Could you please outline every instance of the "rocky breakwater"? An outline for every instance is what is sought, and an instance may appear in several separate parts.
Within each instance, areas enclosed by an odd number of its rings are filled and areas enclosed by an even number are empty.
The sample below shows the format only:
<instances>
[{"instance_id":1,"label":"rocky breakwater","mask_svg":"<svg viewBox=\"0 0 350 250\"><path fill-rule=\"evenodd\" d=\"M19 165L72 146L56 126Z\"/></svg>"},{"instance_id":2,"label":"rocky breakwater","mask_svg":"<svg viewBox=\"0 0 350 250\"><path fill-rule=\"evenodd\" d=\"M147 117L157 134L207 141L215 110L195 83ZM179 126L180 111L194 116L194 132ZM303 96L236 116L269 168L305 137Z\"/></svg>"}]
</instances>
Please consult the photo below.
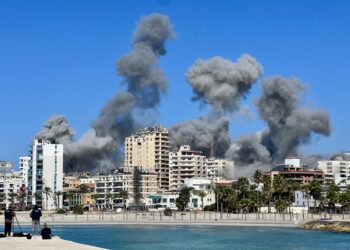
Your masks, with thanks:
<instances>
[{"instance_id":1,"label":"rocky breakwater","mask_svg":"<svg viewBox=\"0 0 350 250\"><path fill-rule=\"evenodd\" d=\"M302 229L311 230L328 231L339 232L343 232L350 233L350 221L323 221L320 220L316 221L312 221L308 222L305 224L298 227L298 228Z\"/></svg>"}]
</instances>

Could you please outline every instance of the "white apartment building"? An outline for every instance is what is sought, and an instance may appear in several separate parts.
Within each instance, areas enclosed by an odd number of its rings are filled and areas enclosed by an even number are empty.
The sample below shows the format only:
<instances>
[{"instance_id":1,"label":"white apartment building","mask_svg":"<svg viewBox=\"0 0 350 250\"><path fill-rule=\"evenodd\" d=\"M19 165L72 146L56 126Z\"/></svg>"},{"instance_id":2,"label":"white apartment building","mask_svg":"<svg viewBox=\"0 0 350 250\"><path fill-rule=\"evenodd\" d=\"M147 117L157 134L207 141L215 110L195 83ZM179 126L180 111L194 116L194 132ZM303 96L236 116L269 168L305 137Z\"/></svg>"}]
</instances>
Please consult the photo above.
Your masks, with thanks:
<instances>
[{"instance_id":1,"label":"white apartment building","mask_svg":"<svg viewBox=\"0 0 350 250\"><path fill-rule=\"evenodd\" d=\"M159 183L158 185L161 190L169 190L169 130L162 126L156 125L144 129L130 136L125 139L124 162L124 172L129 173L133 173L135 167L137 167L144 171L157 174Z\"/></svg>"},{"instance_id":2,"label":"white apartment building","mask_svg":"<svg viewBox=\"0 0 350 250\"><path fill-rule=\"evenodd\" d=\"M19 162L20 176L23 178L26 189L28 186L28 175L30 160L31 158L27 156L22 156L24 157L19 157Z\"/></svg>"},{"instance_id":3,"label":"white apartment building","mask_svg":"<svg viewBox=\"0 0 350 250\"><path fill-rule=\"evenodd\" d=\"M211 179L233 178L234 174L234 162L232 161L227 160L223 159L217 159L213 157L211 157L206 159L206 176Z\"/></svg>"},{"instance_id":4,"label":"white apartment building","mask_svg":"<svg viewBox=\"0 0 350 250\"><path fill-rule=\"evenodd\" d=\"M185 186L193 188L194 190L207 191L212 189L212 181L208 178L192 178L190 179L186 179L184 180L184 184Z\"/></svg>"},{"instance_id":5,"label":"white apartment building","mask_svg":"<svg viewBox=\"0 0 350 250\"><path fill-rule=\"evenodd\" d=\"M329 183L334 181L334 183L342 188L344 188L348 185L350 185L350 161L346 161L341 159L342 158L335 158L337 159L333 160L318 161L318 168L322 170L324 172L325 176L325 183Z\"/></svg>"},{"instance_id":6,"label":"white apartment building","mask_svg":"<svg viewBox=\"0 0 350 250\"><path fill-rule=\"evenodd\" d=\"M13 166L11 162L5 161L0 160L0 176L10 176L13 172Z\"/></svg>"},{"instance_id":7,"label":"white apartment building","mask_svg":"<svg viewBox=\"0 0 350 250\"><path fill-rule=\"evenodd\" d=\"M173 210L177 210L178 209L176 205L176 200L179 196L178 193L160 193L162 194L158 194L150 195L148 200L147 201L146 205L152 212L152 209L163 210L166 208L169 208ZM202 201L201 197L198 196L192 193L191 192L190 200L188 204L187 203L187 208L195 210L201 210L202 206ZM206 191L207 195L203 198L203 207L210 205L215 203L215 195L213 191Z\"/></svg>"},{"instance_id":8,"label":"white apartment building","mask_svg":"<svg viewBox=\"0 0 350 250\"><path fill-rule=\"evenodd\" d=\"M0 179L0 193L1 193L5 194L4 199L5 200L0 201L0 208L3 208L4 206L8 207L11 202L10 199L11 193L16 193L17 195L21 192L25 190L23 177L13 175L11 176L1 176ZM19 198L15 198L13 201L14 206L19 204Z\"/></svg>"},{"instance_id":9,"label":"white apartment building","mask_svg":"<svg viewBox=\"0 0 350 250\"><path fill-rule=\"evenodd\" d=\"M191 149L189 145L185 145L181 146L178 152L170 152L169 155L170 179L169 180L170 190L174 191L179 189L184 184L186 179L197 177L206 177L206 169L205 158L201 151L196 151Z\"/></svg>"},{"instance_id":10,"label":"white apartment building","mask_svg":"<svg viewBox=\"0 0 350 250\"><path fill-rule=\"evenodd\" d=\"M31 159L28 174L28 191L30 195L30 200L27 202L33 205L36 204L40 206L44 209L53 210L62 207L62 199L58 199L55 194L57 191L63 191L63 144L52 144L46 140L37 139L33 141L31 152ZM46 196L43 192L46 187L50 187L52 192L46 201ZM61 202L57 204L58 200ZM35 194L38 194L37 198Z\"/></svg>"},{"instance_id":11,"label":"white apartment building","mask_svg":"<svg viewBox=\"0 0 350 250\"><path fill-rule=\"evenodd\" d=\"M112 174L110 175L101 175L95 177L96 189L96 204L98 208L113 207L121 207L123 200L119 193L123 190L128 192L129 196L126 204L133 202L134 182L134 178L133 174ZM154 194L158 192L158 186L157 175L153 174L145 173L141 173L140 178L140 193L142 196L141 200L144 201L149 195Z\"/></svg>"}]
</instances>

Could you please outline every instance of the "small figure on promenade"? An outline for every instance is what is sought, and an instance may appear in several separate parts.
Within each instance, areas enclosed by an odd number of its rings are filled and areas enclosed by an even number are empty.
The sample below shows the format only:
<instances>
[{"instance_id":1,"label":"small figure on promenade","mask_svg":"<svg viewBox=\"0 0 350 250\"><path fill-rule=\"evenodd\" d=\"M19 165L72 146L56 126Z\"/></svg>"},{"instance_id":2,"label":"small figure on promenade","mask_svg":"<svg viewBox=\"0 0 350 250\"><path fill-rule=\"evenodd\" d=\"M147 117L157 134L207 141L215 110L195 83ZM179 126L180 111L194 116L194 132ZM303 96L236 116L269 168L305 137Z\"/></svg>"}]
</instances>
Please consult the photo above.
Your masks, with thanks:
<instances>
[{"instance_id":1,"label":"small figure on promenade","mask_svg":"<svg viewBox=\"0 0 350 250\"><path fill-rule=\"evenodd\" d=\"M32 232L33 236L36 230L39 235L40 229L40 218L42 215L41 211L37 205L35 205L30 214L30 216L32 219Z\"/></svg>"},{"instance_id":2,"label":"small figure on promenade","mask_svg":"<svg viewBox=\"0 0 350 250\"><path fill-rule=\"evenodd\" d=\"M6 209L4 214L5 218L5 227L4 231L5 237L8 236L10 236L12 228L13 219L15 215L15 213L11 206L9 206L8 209Z\"/></svg>"},{"instance_id":3,"label":"small figure on promenade","mask_svg":"<svg viewBox=\"0 0 350 250\"><path fill-rule=\"evenodd\" d=\"M43 226L43 230L42 228L41 233L42 239L46 240L47 239L51 239L51 230L47 225L47 223L44 223Z\"/></svg>"}]
</instances>

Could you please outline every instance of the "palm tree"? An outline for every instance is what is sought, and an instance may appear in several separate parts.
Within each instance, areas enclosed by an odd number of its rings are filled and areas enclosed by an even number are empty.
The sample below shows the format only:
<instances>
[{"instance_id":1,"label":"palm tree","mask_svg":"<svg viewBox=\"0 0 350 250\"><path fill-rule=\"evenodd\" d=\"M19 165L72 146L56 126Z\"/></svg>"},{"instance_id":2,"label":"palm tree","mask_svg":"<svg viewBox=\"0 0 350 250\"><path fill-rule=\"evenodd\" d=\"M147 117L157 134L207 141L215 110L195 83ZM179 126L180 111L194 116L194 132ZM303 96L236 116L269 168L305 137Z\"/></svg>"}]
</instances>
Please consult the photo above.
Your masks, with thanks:
<instances>
[{"instance_id":1,"label":"palm tree","mask_svg":"<svg viewBox=\"0 0 350 250\"><path fill-rule=\"evenodd\" d=\"M42 193L38 191L34 193L35 202L37 205L37 201L42 199Z\"/></svg>"},{"instance_id":2,"label":"palm tree","mask_svg":"<svg viewBox=\"0 0 350 250\"><path fill-rule=\"evenodd\" d=\"M20 203L21 210L24 210L24 207L27 196L27 193L25 192L21 192L18 194L18 198Z\"/></svg>"},{"instance_id":3,"label":"palm tree","mask_svg":"<svg viewBox=\"0 0 350 250\"><path fill-rule=\"evenodd\" d=\"M310 185L310 193L314 199L315 204L314 205L315 209L317 209L317 201L321 199L322 193L322 187L320 182L316 180L314 180L310 183L309 187Z\"/></svg>"},{"instance_id":4,"label":"palm tree","mask_svg":"<svg viewBox=\"0 0 350 250\"><path fill-rule=\"evenodd\" d=\"M263 194L268 203L268 213L272 212L271 211L270 205L272 196L272 190L271 181L271 177L268 175L264 175L262 179L263 184Z\"/></svg>"},{"instance_id":5,"label":"palm tree","mask_svg":"<svg viewBox=\"0 0 350 250\"><path fill-rule=\"evenodd\" d=\"M49 187L44 187L43 194L45 195L46 201L46 210L48 210L48 198L51 197L52 191L53 190Z\"/></svg>"},{"instance_id":6,"label":"palm tree","mask_svg":"<svg viewBox=\"0 0 350 250\"><path fill-rule=\"evenodd\" d=\"M2 204L3 206L3 204L6 199L6 194L4 193L0 193L0 204Z\"/></svg>"},{"instance_id":7,"label":"palm tree","mask_svg":"<svg viewBox=\"0 0 350 250\"><path fill-rule=\"evenodd\" d=\"M335 209L335 204L338 202L339 198L339 187L333 182L331 183L330 184L327 193L326 192L326 197L328 202L328 206Z\"/></svg>"},{"instance_id":8,"label":"palm tree","mask_svg":"<svg viewBox=\"0 0 350 250\"><path fill-rule=\"evenodd\" d=\"M291 208L293 193L297 190L299 189L299 185L298 183L294 181L288 180L287 183L288 196L289 208L289 212L291 212Z\"/></svg>"},{"instance_id":9,"label":"palm tree","mask_svg":"<svg viewBox=\"0 0 350 250\"><path fill-rule=\"evenodd\" d=\"M109 208L111 205L111 203L110 203L114 196L111 192L108 192L106 195L107 203Z\"/></svg>"},{"instance_id":10,"label":"palm tree","mask_svg":"<svg viewBox=\"0 0 350 250\"><path fill-rule=\"evenodd\" d=\"M261 183L263 175L262 174L261 170L258 169L254 172L253 177L253 181L258 185Z\"/></svg>"},{"instance_id":11,"label":"palm tree","mask_svg":"<svg viewBox=\"0 0 350 250\"><path fill-rule=\"evenodd\" d=\"M194 190L193 193L201 198L201 206L203 212L204 210L204 199L207 195L207 193L205 191L201 190Z\"/></svg>"},{"instance_id":12,"label":"palm tree","mask_svg":"<svg viewBox=\"0 0 350 250\"><path fill-rule=\"evenodd\" d=\"M126 210L126 200L128 199L129 193L125 190L121 190L119 194L122 199L123 207L124 210Z\"/></svg>"},{"instance_id":13,"label":"palm tree","mask_svg":"<svg viewBox=\"0 0 350 250\"><path fill-rule=\"evenodd\" d=\"M61 191L57 191L56 190L55 195L57 198L57 206L58 210L60 207L60 196L64 195L63 194L63 192Z\"/></svg>"},{"instance_id":14,"label":"palm tree","mask_svg":"<svg viewBox=\"0 0 350 250\"><path fill-rule=\"evenodd\" d=\"M8 196L9 196L8 200L10 201L11 205L15 205L14 204L16 201L16 197L17 199L18 195L17 193L9 193Z\"/></svg>"},{"instance_id":15,"label":"palm tree","mask_svg":"<svg viewBox=\"0 0 350 250\"><path fill-rule=\"evenodd\" d=\"M306 184L305 184L301 186L301 188L305 196L306 197L308 210L309 210L309 199L310 185Z\"/></svg>"},{"instance_id":16,"label":"palm tree","mask_svg":"<svg viewBox=\"0 0 350 250\"><path fill-rule=\"evenodd\" d=\"M239 191L241 198L245 198L246 194L246 193L249 189L249 182L247 178L245 177L239 177L239 178L236 184L237 190Z\"/></svg>"},{"instance_id":17,"label":"palm tree","mask_svg":"<svg viewBox=\"0 0 350 250\"><path fill-rule=\"evenodd\" d=\"M286 180L280 175L276 175L273 180L273 186L274 192L278 193L279 199L282 199L282 195L286 190L287 186L286 184Z\"/></svg>"}]
</instances>

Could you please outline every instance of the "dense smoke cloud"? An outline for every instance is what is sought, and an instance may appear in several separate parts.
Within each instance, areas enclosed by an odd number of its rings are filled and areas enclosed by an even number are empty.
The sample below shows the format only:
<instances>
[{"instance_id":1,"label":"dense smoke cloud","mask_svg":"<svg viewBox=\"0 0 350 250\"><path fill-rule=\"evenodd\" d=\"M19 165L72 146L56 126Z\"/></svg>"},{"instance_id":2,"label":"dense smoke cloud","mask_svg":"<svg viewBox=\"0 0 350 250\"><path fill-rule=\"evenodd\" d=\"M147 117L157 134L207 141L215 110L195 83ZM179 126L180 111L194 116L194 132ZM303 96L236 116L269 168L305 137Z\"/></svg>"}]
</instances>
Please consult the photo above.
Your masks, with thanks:
<instances>
[{"instance_id":1,"label":"dense smoke cloud","mask_svg":"<svg viewBox=\"0 0 350 250\"><path fill-rule=\"evenodd\" d=\"M171 129L171 144L172 148L177 148L183 145L190 145L194 149L201 150L205 154L209 156L212 152L216 156L223 157L231 142L229 132L229 120L225 117L217 117L214 115L210 116L206 116L196 119L187 121L180 124L174 125ZM214 151L211 152L212 147Z\"/></svg>"},{"instance_id":2,"label":"dense smoke cloud","mask_svg":"<svg viewBox=\"0 0 350 250\"><path fill-rule=\"evenodd\" d=\"M230 60L217 56L207 60L198 59L189 69L186 75L188 83L192 86L195 96L191 99L195 101L199 100L210 105L210 106L216 110L227 111L233 111L237 109L239 105L239 101L248 93L252 86L257 80L262 73L263 69L259 62L253 57L247 54L244 54L234 63Z\"/></svg>"},{"instance_id":3,"label":"dense smoke cloud","mask_svg":"<svg viewBox=\"0 0 350 250\"><path fill-rule=\"evenodd\" d=\"M158 68L157 63L160 56L166 54L165 41L173 37L173 31L168 17L160 14L153 14L153 15L142 17L140 22L134 34L132 47L134 48L130 53L122 57L117 63L117 68L118 74L124 78L124 82L127 86L128 92L132 93L135 97L137 102L137 106L144 108L152 108L159 104L161 93L165 91L168 85L167 81L162 71Z\"/></svg>"},{"instance_id":4,"label":"dense smoke cloud","mask_svg":"<svg viewBox=\"0 0 350 250\"><path fill-rule=\"evenodd\" d=\"M330 123L328 115L325 111L300 107L300 95L304 88L301 82L295 79L290 79L279 77L270 77L264 79L262 93L256 103L261 118L265 120L268 126L259 136L254 136L243 138L231 145L230 150L226 153L226 157L234 160L244 166L264 164L269 157L272 163L280 162L290 154L297 154L298 146L305 144L309 142L312 134L318 134L326 136L330 135Z\"/></svg>"},{"instance_id":5,"label":"dense smoke cloud","mask_svg":"<svg viewBox=\"0 0 350 250\"><path fill-rule=\"evenodd\" d=\"M141 126L135 117L134 113L138 111L145 111L150 109L154 109L159 105L162 93L166 92L168 84L163 72L159 69L157 64L159 57L166 54L165 46L165 42L173 36L172 26L167 16L155 13L141 18L133 35L132 51L120 59L117 63L117 73L124 78L123 83L127 85L127 92L120 92L115 94L106 104L102 109L96 121L93 122L92 128L88 131L77 141L73 141L73 131L70 127L67 120L62 116L53 116L46 122L43 129L37 134L36 138L47 139L55 143L60 143L64 144L64 149L65 171L88 170L99 168L115 168L120 158L120 147L124 142L125 137L141 128Z\"/></svg>"},{"instance_id":6,"label":"dense smoke cloud","mask_svg":"<svg viewBox=\"0 0 350 250\"><path fill-rule=\"evenodd\" d=\"M192 99L194 101L200 101L209 105L213 109L209 115L177 124L171 128L171 144L175 149L184 144L187 144L196 149L201 149L208 157L212 146L214 155L218 157L224 157L231 141L229 133L229 118L225 116L225 113L230 113L238 109L240 100L244 98L263 71L263 69L259 62L253 57L247 54L243 54L235 63L227 59L217 56L207 60L198 59L189 69L186 74L188 82L192 87L195 95Z\"/></svg>"}]
</instances>

